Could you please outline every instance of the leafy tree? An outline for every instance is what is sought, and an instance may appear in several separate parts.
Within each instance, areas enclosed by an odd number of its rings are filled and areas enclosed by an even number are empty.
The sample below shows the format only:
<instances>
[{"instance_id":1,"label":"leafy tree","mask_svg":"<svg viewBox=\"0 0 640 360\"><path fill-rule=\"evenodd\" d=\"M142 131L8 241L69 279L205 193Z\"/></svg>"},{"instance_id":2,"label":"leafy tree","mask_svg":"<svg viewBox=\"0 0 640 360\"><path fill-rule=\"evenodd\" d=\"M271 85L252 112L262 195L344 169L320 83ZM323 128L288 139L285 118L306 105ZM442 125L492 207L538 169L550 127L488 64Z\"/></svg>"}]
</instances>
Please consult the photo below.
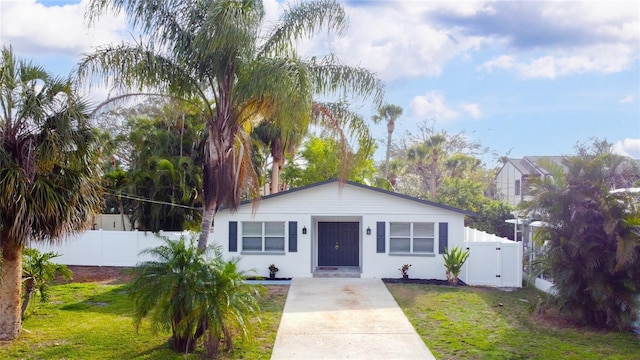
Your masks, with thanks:
<instances>
[{"instance_id":1,"label":"leafy tree","mask_svg":"<svg viewBox=\"0 0 640 360\"><path fill-rule=\"evenodd\" d=\"M378 114L374 115L373 118L374 123L377 124L385 120L387 124L387 135L386 152L384 172L384 178L389 179L390 162L392 141L392 136L395 129L395 123L402 114L403 110L401 106L390 104L386 104L378 109Z\"/></svg>"},{"instance_id":2,"label":"leafy tree","mask_svg":"<svg viewBox=\"0 0 640 360\"><path fill-rule=\"evenodd\" d=\"M262 0L220 1L92 0L88 8L90 19L94 19L106 10L125 11L134 25L148 35L149 42L145 44L105 46L84 58L79 67L79 73L86 78L96 73L129 95L132 87L171 97L191 104L197 108L207 129L203 152L203 176L204 202L199 247L206 247L214 214L223 206L236 209L246 191L250 191L250 197L257 196L258 181L252 162L249 129L264 119L272 119L283 131L308 123L314 108L312 98L315 94L341 97L349 95L365 96L381 94L379 81L367 70L341 65L334 56L304 60L299 58L294 49L296 40L311 36L319 29L342 31L346 23L345 11L337 2L328 0L297 3L284 12L280 20L263 35L265 15Z\"/></svg>"},{"instance_id":3,"label":"leafy tree","mask_svg":"<svg viewBox=\"0 0 640 360\"><path fill-rule=\"evenodd\" d=\"M588 152L583 148L579 156L566 158L563 162L564 171L547 178L534 180L530 184L535 199L525 204L530 215L538 218L546 224L535 239L546 241L548 268L557 291L554 298L562 313L583 324L606 329L624 329L629 327L638 314L637 296L640 291L640 217L637 201L624 193L611 193L612 189L622 184L630 184L636 174L625 172L634 165L627 159L607 151Z\"/></svg>"},{"instance_id":4,"label":"leafy tree","mask_svg":"<svg viewBox=\"0 0 640 360\"><path fill-rule=\"evenodd\" d=\"M483 195L484 185L481 181L472 179L471 177L459 178L461 177L446 177L439 188L436 197L436 201L450 206L475 212L476 216L465 216L465 225L473 228L503 237L512 238L513 234L512 227L504 221L513 218L512 212L513 208L503 201L493 200Z\"/></svg>"},{"instance_id":5,"label":"leafy tree","mask_svg":"<svg viewBox=\"0 0 640 360\"><path fill-rule=\"evenodd\" d=\"M355 152L349 151L351 153L346 158L341 155L345 152L340 149L340 144L336 139L326 138L311 137L300 153L301 157L300 162L305 163L302 166L293 164L287 167L285 177L291 180L291 185L295 187L303 186L335 178L347 179L354 182L371 184L375 182L375 170L373 158L373 154L375 151L375 145L371 142L361 143L359 148ZM290 175L292 171L299 175L296 179ZM343 164L344 160L348 163ZM343 169L347 170L346 174Z\"/></svg>"},{"instance_id":6,"label":"leafy tree","mask_svg":"<svg viewBox=\"0 0 640 360\"><path fill-rule=\"evenodd\" d=\"M45 302L49 300L48 285L53 280L57 274L61 275L65 280L70 280L72 275L71 270L65 265L54 263L50 260L61 255L51 252L41 253L38 249L26 248L23 251L23 261L22 278L24 289L21 312L21 317L24 319L26 311L30 303L33 293L39 293L41 302Z\"/></svg>"},{"instance_id":7,"label":"leafy tree","mask_svg":"<svg viewBox=\"0 0 640 360\"><path fill-rule=\"evenodd\" d=\"M160 230L179 231L197 227L201 219L202 189L202 162L201 143L204 136L204 125L193 109L175 102L152 99L130 108L109 112L101 122L108 130L101 134L102 156L105 161L103 182L106 192L103 213L117 213L128 216L131 223L136 224L136 228L156 232ZM114 124L119 124L117 132L112 130ZM127 153L120 153L121 148L128 149Z\"/></svg>"},{"instance_id":8,"label":"leafy tree","mask_svg":"<svg viewBox=\"0 0 640 360\"><path fill-rule=\"evenodd\" d=\"M163 112L150 118L134 118L129 120L130 133L129 140L134 150L130 161L132 165L128 172L129 185L124 190L138 198L130 202L132 213L136 218L140 229L156 232L161 230L176 231L196 228L201 218L202 195L200 191L202 187L202 159L199 147L200 141L203 137L204 126L194 114L178 114L165 107Z\"/></svg>"},{"instance_id":9,"label":"leafy tree","mask_svg":"<svg viewBox=\"0 0 640 360\"><path fill-rule=\"evenodd\" d=\"M301 143L310 136L309 125L314 126L322 129L320 136L336 140L342 153L340 157L346 160L342 162L342 166L346 166L354 159L350 158L351 154L347 146L349 137L355 137L358 142L365 143L372 141L368 128L361 117L349 109L348 103L343 101L335 103L324 103L313 101L310 122L302 121L295 128L282 127L272 119L260 123L252 132L252 137L256 138L269 148L272 161L271 174L271 193L277 193L280 189L280 173L285 164L286 156L294 157ZM347 171L343 167L340 171Z\"/></svg>"},{"instance_id":10,"label":"leafy tree","mask_svg":"<svg viewBox=\"0 0 640 360\"><path fill-rule=\"evenodd\" d=\"M87 107L85 102L78 96L72 79L55 78L40 67L15 57L11 48L3 48L0 59L0 250L2 257L0 299L0 340L10 340L19 335L21 327L22 252L25 246L31 241L44 241L53 242L63 236L86 227L100 206L101 200L98 170L99 165L95 143L95 136L87 120Z\"/></svg>"},{"instance_id":11,"label":"leafy tree","mask_svg":"<svg viewBox=\"0 0 640 360\"><path fill-rule=\"evenodd\" d=\"M264 289L259 286L253 286L246 283L244 273L238 271L237 265L238 257L225 262L219 249L213 246L202 249L195 246L195 237L188 242L183 235L179 240L172 240L162 236L163 245L142 252L151 255L156 260L144 262L135 268L130 290L130 294L135 304L134 320L137 328L144 318L150 318L153 330L170 330L172 334L170 344L174 350L186 353L194 350L200 338L204 338L205 348L210 356L216 357L222 339L229 350L233 349L233 335L239 333L244 336L250 335L252 320L260 311L256 297Z\"/></svg>"}]
</instances>

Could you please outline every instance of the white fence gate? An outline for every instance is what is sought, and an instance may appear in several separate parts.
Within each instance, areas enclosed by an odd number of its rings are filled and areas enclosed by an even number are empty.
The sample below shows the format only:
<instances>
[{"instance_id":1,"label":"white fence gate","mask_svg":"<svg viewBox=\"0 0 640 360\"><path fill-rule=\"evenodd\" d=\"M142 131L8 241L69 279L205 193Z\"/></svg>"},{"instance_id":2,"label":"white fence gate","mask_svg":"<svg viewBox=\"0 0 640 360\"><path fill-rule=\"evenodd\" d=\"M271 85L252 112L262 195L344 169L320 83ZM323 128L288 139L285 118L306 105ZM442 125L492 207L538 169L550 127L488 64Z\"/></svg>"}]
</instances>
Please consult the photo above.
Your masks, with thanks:
<instances>
[{"instance_id":1,"label":"white fence gate","mask_svg":"<svg viewBox=\"0 0 640 360\"><path fill-rule=\"evenodd\" d=\"M473 229L469 228L465 228L465 240L464 244L470 253L469 257L463 268L460 279L470 285L476 285L502 287L522 287L522 259L523 249L522 242L517 242Z\"/></svg>"}]
</instances>

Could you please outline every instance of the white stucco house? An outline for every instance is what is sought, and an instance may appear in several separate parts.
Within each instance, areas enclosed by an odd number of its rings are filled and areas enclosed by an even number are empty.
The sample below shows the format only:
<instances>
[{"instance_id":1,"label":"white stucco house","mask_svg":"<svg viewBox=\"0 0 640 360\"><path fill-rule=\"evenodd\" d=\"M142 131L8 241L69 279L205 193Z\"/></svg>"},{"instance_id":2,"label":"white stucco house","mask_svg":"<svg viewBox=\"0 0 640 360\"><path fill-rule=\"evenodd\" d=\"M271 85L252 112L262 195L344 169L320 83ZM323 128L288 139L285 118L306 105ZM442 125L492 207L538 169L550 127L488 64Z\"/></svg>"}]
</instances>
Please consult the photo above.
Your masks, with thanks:
<instances>
[{"instance_id":1,"label":"white stucco house","mask_svg":"<svg viewBox=\"0 0 640 360\"><path fill-rule=\"evenodd\" d=\"M464 216L472 213L440 204L347 181L331 180L262 197L256 207L250 202L242 203L235 212L223 208L215 217L214 229L209 241L221 245L225 257L241 256L240 267L244 270L254 269L259 276L268 276L267 267L273 263L279 268L278 277L311 277L324 270L334 270L344 267L355 271L358 276L369 278L400 277L399 268L404 264L411 264L409 275L413 278L446 279L442 255L445 247L464 246Z\"/></svg>"}]
</instances>

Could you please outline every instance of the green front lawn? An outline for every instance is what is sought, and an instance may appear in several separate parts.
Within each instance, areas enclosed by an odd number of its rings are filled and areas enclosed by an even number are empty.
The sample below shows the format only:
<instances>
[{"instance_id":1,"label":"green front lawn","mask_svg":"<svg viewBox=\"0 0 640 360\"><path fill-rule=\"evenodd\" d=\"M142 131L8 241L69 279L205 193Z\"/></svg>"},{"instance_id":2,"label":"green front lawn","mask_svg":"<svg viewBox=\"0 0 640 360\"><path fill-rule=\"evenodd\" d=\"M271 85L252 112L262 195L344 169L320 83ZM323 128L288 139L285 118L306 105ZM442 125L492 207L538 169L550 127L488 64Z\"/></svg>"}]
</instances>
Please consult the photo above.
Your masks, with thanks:
<instances>
[{"instance_id":1,"label":"green front lawn","mask_svg":"<svg viewBox=\"0 0 640 360\"><path fill-rule=\"evenodd\" d=\"M533 289L522 289L509 292L483 288L438 286L411 284L386 284L389 289L433 354L440 359L640 359L640 339L631 333L606 333L568 327L563 327L536 316L535 308L544 295ZM0 344L0 359L186 359L170 350L165 343L169 336L165 333L154 335L145 322L137 334L132 323L133 306L127 294L127 285L107 285L95 283L73 283L51 287L51 300L45 304L34 302L33 312L24 323L25 332L17 341ZM263 321L257 326L252 344L237 340L235 354L223 357L227 359L269 359L272 350L286 296L287 286L268 286L268 293L260 300ZM201 358L199 353L185 358L190 359Z\"/></svg>"},{"instance_id":2,"label":"green front lawn","mask_svg":"<svg viewBox=\"0 0 640 360\"><path fill-rule=\"evenodd\" d=\"M408 284L387 284L388 288L432 353L439 359L636 359L640 359L640 338L631 333L607 333L563 326L537 315L536 309L544 294L535 289L527 288L506 292L495 289Z\"/></svg>"},{"instance_id":3,"label":"green front lawn","mask_svg":"<svg viewBox=\"0 0 640 360\"><path fill-rule=\"evenodd\" d=\"M200 358L199 354L185 357L170 350L167 346L168 333L153 334L147 322L136 332L132 321L133 304L127 295L127 285L106 285L94 283L73 283L51 287L51 299L44 305L35 300L32 314L23 322L24 334L17 340L10 343L0 343L0 358L5 359L190 359ZM224 357L230 359L269 359L272 350L286 296L287 287L269 286L267 294L259 300L262 311L261 321L256 327L253 336L254 342L250 344L239 339L235 341L236 349L233 355Z\"/></svg>"}]
</instances>

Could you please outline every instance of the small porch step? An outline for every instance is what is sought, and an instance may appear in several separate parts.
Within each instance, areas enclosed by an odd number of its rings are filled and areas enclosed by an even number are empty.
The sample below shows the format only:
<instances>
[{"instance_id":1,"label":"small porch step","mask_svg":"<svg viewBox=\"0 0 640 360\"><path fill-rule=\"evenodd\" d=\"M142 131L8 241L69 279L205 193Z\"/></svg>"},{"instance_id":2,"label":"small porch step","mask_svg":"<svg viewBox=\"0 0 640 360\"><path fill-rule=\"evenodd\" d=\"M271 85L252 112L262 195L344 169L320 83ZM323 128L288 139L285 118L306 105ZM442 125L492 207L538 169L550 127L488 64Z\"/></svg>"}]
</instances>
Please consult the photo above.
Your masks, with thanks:
<instances>
[{"instance_id":1,"label":"small porch step","mask_svg":"<svg viewBox=\"0 0 640 360\"><path fill-rule=\"evenodd\" d=\"M313 277L336 278L361 278L361 272L360 267L356 266L320 266L315 269L313 273Z\"/></svg>"}]
</instances>

